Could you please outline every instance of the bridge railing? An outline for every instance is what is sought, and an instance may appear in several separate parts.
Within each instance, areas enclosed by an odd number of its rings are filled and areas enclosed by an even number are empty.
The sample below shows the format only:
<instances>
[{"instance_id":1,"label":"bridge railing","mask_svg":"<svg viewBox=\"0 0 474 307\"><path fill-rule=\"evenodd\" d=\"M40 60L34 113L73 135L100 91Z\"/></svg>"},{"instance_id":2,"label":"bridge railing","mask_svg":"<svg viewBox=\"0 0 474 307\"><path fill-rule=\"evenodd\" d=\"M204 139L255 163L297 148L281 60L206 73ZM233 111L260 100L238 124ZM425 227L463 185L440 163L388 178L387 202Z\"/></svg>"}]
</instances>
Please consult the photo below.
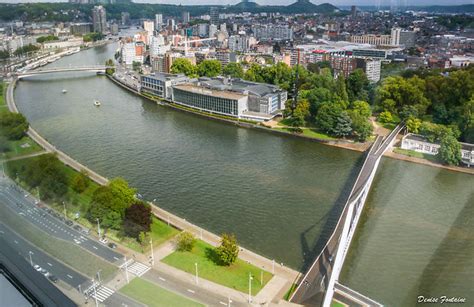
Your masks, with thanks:
<instances>
[{"instance_id":1,"label":"bridge railing","mask_svg":"<svg viewBox=\"0 0 474 307\"><path fill-rule=\"evenodd\" d=\"M302 279L301 279L297 288L291 297L290 302L300 303L305 300L305 295L307 291L315 292L313 291L320 292L323 281L327 287L329 272L332 270L333 262L343 229L348 212L351 197L354 192L356 184L354 184L336 225L336 226L326 244L307 272ZM368 160L373 152L378 149L381 141L381 137L377 136L376 140L369 150L362 166L357 176L356 183L358 182L366 166ZM317 279L318 283L313 282Z\"/></svg>"}]
</instances>

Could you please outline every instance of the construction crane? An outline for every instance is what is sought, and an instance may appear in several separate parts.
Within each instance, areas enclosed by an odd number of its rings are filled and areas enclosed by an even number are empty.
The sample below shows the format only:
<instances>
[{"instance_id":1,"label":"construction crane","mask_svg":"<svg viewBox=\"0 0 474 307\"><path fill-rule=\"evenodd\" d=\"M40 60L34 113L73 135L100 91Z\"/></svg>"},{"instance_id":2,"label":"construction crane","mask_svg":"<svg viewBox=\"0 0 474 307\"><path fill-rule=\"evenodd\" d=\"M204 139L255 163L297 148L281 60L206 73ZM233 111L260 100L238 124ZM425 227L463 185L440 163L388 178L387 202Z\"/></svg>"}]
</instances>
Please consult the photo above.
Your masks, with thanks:
<instances>
[{"instance_id":1,"label":"construction crane","mask_svg":"<svg viewBox=\"0 0 474 307\"><path fill-rule=\"evenodd\" d=\"M218 39L215 37L211 38L199 39L193 40L189 40L185 39L185 41L182 41L177 44L180 45L185 45L185 56L189 55L188 54L188 44L191 43L197 42L210 41Z\"/></svg>"}]
</instances>

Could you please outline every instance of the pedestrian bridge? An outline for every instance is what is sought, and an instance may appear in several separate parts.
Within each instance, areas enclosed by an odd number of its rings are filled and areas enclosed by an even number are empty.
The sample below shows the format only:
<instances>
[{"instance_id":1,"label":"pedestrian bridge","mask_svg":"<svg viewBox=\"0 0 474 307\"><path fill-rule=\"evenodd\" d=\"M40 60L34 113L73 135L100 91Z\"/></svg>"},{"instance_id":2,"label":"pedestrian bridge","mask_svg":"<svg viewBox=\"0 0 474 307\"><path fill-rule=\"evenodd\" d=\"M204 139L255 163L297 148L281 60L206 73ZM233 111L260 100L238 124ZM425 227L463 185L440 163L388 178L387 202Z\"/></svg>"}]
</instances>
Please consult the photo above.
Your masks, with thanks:
<instances>
[{"instance_id":1,"label":"pedestrian bridge","mask_svg":"<svg viewBox=\"0 0 474 307\"><path fill-rule=\"evenodd\" d=\"M366 154L364 162L345 204L338 221L328 241L305 275L299 280L297 288L290 298L290 302L304 305L315 306L330 306L334 294L338 289L338 279L348 250L367 196L380 161L382 156L393 144L397 136L404 127L401 123L386 137L377 136L374 142Z\"/></svg>"},{"instance_id":2,"label":"pedestrian bridge","mask_svg":"<svg viewBox=\"0 0 474 307\"><path fill-rule=\"evenodd\" d=\"M45 69L36 70L32 70L16 74L17 78L19 79L32 76L47 74L59 73L68 72L105 72L108 67L106 66L100 65L96 65L94 66L71 67L61 67Z\"/></svg>"}]
</instances>

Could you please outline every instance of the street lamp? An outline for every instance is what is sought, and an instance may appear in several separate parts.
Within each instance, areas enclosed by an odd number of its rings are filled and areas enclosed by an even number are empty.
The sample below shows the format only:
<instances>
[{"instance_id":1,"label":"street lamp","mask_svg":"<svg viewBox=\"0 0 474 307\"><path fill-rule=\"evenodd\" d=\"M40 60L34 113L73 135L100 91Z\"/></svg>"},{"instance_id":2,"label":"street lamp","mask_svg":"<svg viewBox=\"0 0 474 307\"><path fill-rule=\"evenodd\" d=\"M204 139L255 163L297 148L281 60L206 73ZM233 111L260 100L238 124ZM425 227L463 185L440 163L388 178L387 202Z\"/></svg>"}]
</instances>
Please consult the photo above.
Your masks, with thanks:
<instances>
[{"instance_id":1,"label":"street lamp","mask_svg":"<svg viewBox=\"0 0 474 307\"><path fill-rule=\"evenodd\" d=\"M125 270L127 283L128 285L129 281L128 271L127 264L127 258L125 257L124 262L125 260L124 264L125 266Z\"/></svg>"},{"instance_id":2,"label":"street lamp","mask_svg":"<svg viewBox=\"0 0 474 307\"><path fill-rule=\"evenodd\" d=\"M64 200L62 203L63 204L64 212L64 217L67 218L67 214L65 202Z\"/></svg>"},{"instance_id":3,"label":"street lamp","mask_svg":"<svg viewBox=\"0 0 474 307\"><path fill-rule=\"evenodd\" d=\"M153 248L152 239L150 238L151 253L152 267L154 264L154 260L155 262L154 256L154 252Z\"/></svg>"},{"instance_id":4,"label":"street lamp","mask_svg":"<svg viewBox=\"0 0 474 307\"><path fill-rule=\"evenodd\" d=\"M94 295L96 307L98 307L97 295L95 281L96 280L92 279L93 287L94 291Z\"/></svg>"},{"instance_id":5,"label":"street lamp","mask_svg":"<svg viewBox=\"0 0 474 307\"><path fill-rule=\"evenodd\" d=\"M230 307L232 302L233 302L230 298L229 296L228 299L228 307Z\"/></svg>"},{"instance_id":6,"label":"street lamp","mask_svg":"<svg viewBox=\"0 0 474 307\"><path fill-rule=\"evenodd\" d=\"M196 284L198 284L198 265L196 261L195 263L195 269L196 275L195 276Z\"/></svg>"},{"instance_id":7,"label":"street lamp","mask_svg":"<svg viewBox=\"0 0 474 307\"><path fill-rule=\"evenodd\" d=\"M99 285L101 282L100 273L102 270L103 269L99 269L97 272L98 279Z\"/></svg>"},{"instance_id":8,"label":"street lamp","mask_svg":"<svg viewBox=\"0 0 474 307\"><path fill-rule=\"evenodd\" d=\"M250 303L252 302L251 291L251 287L253 278L250 272L249 274L249 293L248 302Z\"/></svg>"},{"instance_id":9,"label":"street lamp","mask_svg":"<svg viewBox=\"0 0 474 307\"><path fill-rule=\"evenodd\" d=\"M99 218L96 218L98 230L98 232L99 240L101 238L100 223L100 222Z\"/></svg>"},{"instance_id":10,"label":"street lamp","mask_svg":"<svg viewBox=\"0 0 474 307\"><path fill-rule=\"evenodd\" d=\"M29 255L30 261L31 266L33 266L32 256L33 252L31 251L29 251Z\"/></svg>"}]
</instances>

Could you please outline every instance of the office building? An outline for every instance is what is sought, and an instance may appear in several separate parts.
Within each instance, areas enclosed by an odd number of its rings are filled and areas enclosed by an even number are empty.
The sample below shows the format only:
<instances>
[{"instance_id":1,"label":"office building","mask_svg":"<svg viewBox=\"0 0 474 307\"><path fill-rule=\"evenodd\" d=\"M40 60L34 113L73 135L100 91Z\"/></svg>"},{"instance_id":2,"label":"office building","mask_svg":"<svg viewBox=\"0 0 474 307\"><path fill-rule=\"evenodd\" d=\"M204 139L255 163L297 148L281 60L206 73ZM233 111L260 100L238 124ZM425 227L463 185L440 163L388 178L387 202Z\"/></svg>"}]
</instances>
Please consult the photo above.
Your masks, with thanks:
<instances>
[{"instance_id":1,"label":"office building","mask_svg":"<svg viewBox=\"0 0 474 307\"><path fill-rule=\"evenodd\" d=\"M377 45L377 46L382 45L390 45L392 41L392 39L391 35L381 35L368 34L364 35L350 36L350 41L354 43L364 44Z\"/></svg>"},{"instance_id":2,"label":"office building","mask_svg":"<svg viewBox=\"0 0 474 307\"><path fill-rule=\"evenodd\" d=\"M155 17L155 28L157 31L161 31L163 24L163 15L161 14L156 14Z\"/></svg>"},{"instance_id":3,"label":"office building","mask_svg":"<svg viewBox=\"0 0 474 307\"><path fill-rule=\"evenodd\" d=\"M92 10L93 30L94 32L101 33L105 33L107 29L106 16L106 11L104 7L102 6L95 6Z\"/></svg>"},{"instance_id":4,"label":"office building","mask_svg":"<svg viewBox=\"0 0 474 307\"><path fill-rule=\"evenodd\" d=\"M90 33L92 30L92 23L75 23L70 25L70 33L73 35L82 35Z\"/></svg>"},{"instance_id":5,"label":"office building","mask_svg":"<svg viewBox=\"0 0 474 307\"><path fill-rule=\"evenodd\" d=\"M172 99L172 86L182 84L187 82L190 80L183 74L178 74L156 73L146 75L140 75L140 88L141 92L146 92L154 95L164 99Z\"/></svg>"},{"instance_id":6,"label":"office building","mask_svg":"<svg viewBox=\"0 0 474 307\"><path fill-rule=\"evenodd\" d=\"M293 40L293 32L292 28L287 25L275 25L269 24L271 25L253 25L252 28L254 35L257 39L262 41L269 40L274 40L278 41L285 40Z\"/></svg>"},{"instance_id":7,"label":"office building","mask_svg":"<svg viewBox=\"0 0 474 307\"><path fill-rule=\"evenodd\" d=\"M218 25L219 23L219 11L217 7L211 7L210 10L210 24Z\"/></svg>"},{"instance_id":8,"label":"office building","mask_svg":"<svg viewBox=\"0 0 474 307\"><path fill-rule=\"evenodd\" d=\"M400 28L392 28L391 33L391 45L396 46L403 46L406 48L410 48L415 46L415 37L416 33L413 31L404 30Z\"/></svg>"},{"instance_id":9,"label":"office building","mask_svg":"<svg viewBox=\"0 0 474 307\"><path fill-rule=\"evenodd\" d=\"M186 11L184 12L182 12L182 21L185 25L186 24L190 22L190 13Z\"/></svg>"},{"instance_id":10,"label":"office building","mask_svg":"<svg viewBox=\"0 0 474 307\"><path fill-rule=\"evenodd\" d=\"M155 28L154 26L154 22L152 21L144 21L143 23L143 27L146 32L147 32L149 36L152 36L154 33Z\"/></svg>"},{"instance_id":11,"label":"office building","mask_svg":"<svg viewBox=\"0 0 474 307\"><path fill-rule=\"evenodd\" d=\"M209 37L211 38L215 36L217 32L217 26L213 24L210 24L209 27Z\"/></svg>"},{"instance_id":12,"label":"office building","mask_svg":"<svg viewBox=\"0 0 474 307\"><path fill-rule=\"evenodd\" d=\"M239 79L234 79L223 77L215 78L200 78L196 81L189 83L173 86L172 99L175 103L184 105L208 112L226 115L241 118L257 120L261 121L270 119L277 115L284 106L287 99L287 92L273 85L246 81Z\"/></svg>"},{"instance_id":13,"label":"office building","mask_svg":"<svg viewBox=\"0 0 474 307\"><path fill-rule=\"evenodd\" d=\"M144 62L145 50L145 44L142 42L132 42L128 43L124 43L121 48L121 57L122 63L126 64L124 65L130 66L135 62L143 63Z\"/></svg>"}]
</instances>

